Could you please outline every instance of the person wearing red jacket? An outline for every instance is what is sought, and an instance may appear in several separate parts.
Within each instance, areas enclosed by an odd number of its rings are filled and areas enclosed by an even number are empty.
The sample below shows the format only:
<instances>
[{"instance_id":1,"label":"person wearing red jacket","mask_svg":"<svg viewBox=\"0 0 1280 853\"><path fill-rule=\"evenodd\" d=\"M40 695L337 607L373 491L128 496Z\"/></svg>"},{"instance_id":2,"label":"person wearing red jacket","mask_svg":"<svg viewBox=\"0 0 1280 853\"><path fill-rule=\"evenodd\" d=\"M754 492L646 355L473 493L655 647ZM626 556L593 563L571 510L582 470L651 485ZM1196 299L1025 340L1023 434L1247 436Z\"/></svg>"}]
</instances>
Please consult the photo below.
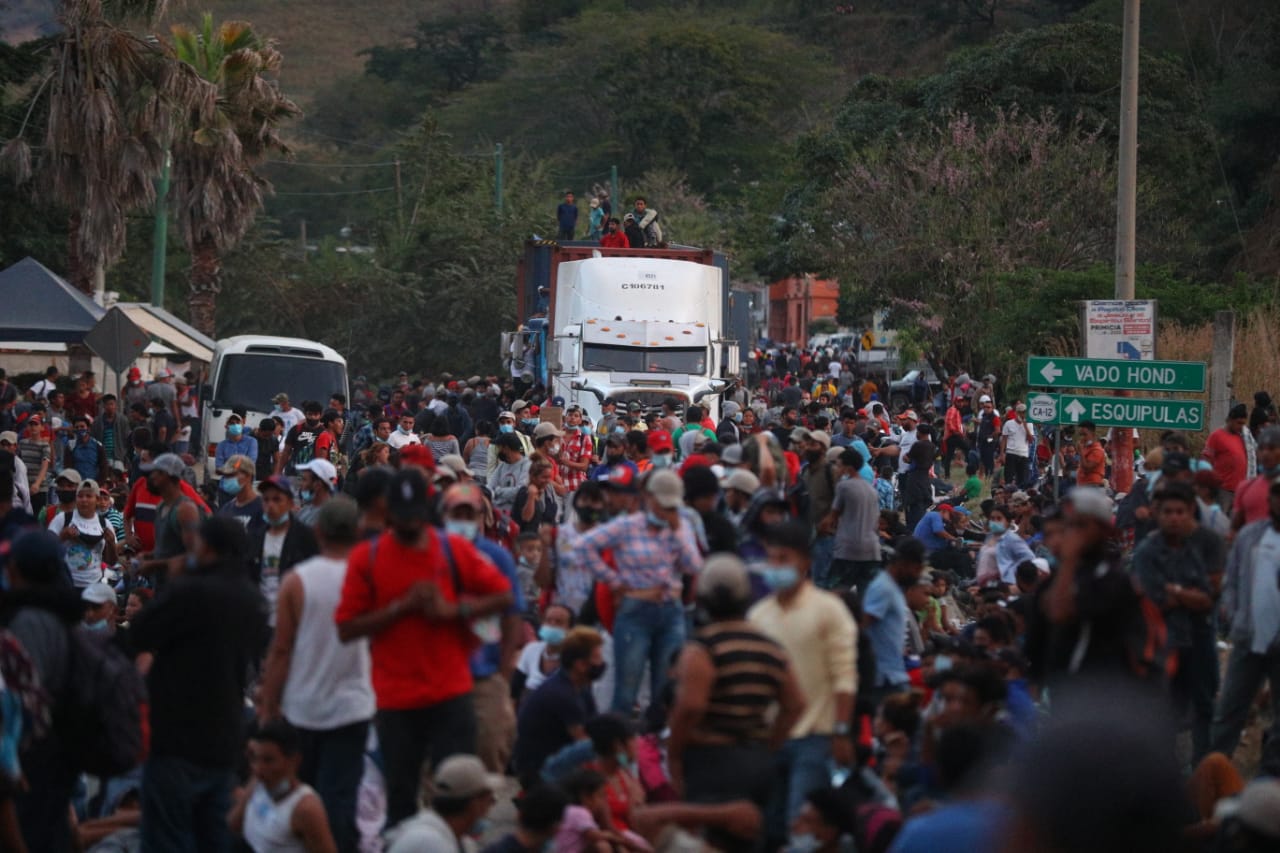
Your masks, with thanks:
<instances>
[{"instance_id":1,"label":"person wearing red jacket","mask_svg":"<svg viewBox=\"0 0 1280 853\"><path fill-rule=\"evenodd\" d=\"M600 247L619 248L625 249L632 247L625 233L621 228L621 222L616 218L611 218L608 222L606 233L601 236L600 241Z\"/></svg>"}]
</instances>

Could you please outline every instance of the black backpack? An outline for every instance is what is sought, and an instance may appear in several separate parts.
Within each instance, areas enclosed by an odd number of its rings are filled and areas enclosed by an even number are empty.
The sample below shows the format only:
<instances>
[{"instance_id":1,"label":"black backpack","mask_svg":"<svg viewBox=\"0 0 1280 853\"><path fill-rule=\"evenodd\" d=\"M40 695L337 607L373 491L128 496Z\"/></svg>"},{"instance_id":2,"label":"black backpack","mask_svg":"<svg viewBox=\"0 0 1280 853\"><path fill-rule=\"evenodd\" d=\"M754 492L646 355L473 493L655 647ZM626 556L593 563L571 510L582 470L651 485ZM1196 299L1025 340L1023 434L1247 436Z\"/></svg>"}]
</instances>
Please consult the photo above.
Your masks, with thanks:
<instances>
[{"instance_id":1,"label":"black backpack","mask_svg":"<svg viewBox=\"0 0 1280 853\"><path fill-rule=\"evenodd\" d=\"M84 771L101 779L120 775L138 766L144 758L143 714L147 699L145 683L133 662L112 642L108 634L88 631L77 627L69 630L67 687L55 714L55 722L69 752Z\"/></svg>"}]
</instances>

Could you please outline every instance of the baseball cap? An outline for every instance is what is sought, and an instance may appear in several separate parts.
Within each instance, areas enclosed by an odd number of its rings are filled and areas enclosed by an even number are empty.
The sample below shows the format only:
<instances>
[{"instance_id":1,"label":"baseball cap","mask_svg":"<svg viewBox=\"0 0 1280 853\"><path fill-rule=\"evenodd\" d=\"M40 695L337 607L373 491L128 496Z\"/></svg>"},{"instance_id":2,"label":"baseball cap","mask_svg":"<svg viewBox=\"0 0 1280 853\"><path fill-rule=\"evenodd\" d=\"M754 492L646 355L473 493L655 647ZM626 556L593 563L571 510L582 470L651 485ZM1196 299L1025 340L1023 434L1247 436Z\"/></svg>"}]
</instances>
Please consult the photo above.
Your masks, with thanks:
<instances>
[{"instance_id":1,"label":"baseball cap","mask_svg":"<svg viewBox=\"0 0 1280 853\"><path fill-rule=\"evenodd\" d=\"M443 503L445 508L464 505L472 506L478 510L483 510L485 503L483 492L479 486L473 482L462 482L448 487L444 494Z\"/></svg>"},{"instance_id":2,"label":"baseball cap","mask_svg":"<svg viewBox=\"0 0 1280 853\"><path fill-rule=\"evenodd\" d=\"M78 486L77 491L92 491L96 495L101 489L100 483L93 479L85 479Z\"/></svg>"},{"instance_id":3,"label":"baseball cap","mask_svg":"<svg viewBox=\"0 0 1280 853\"><path fill-rule=\"evenodd\" d=\"M466 464L465 460L459 454L445 454L439 461L438 467L448 469L458 476L464 475L474 477L474 473Z\"/></svg>"},{"instance_id":4,"label":"baseball cap","mask_svg":"<svg viewBox=\"0 0 1280 853\"><path fill-rule=\"evenodd\" d=\"M278 404L283 403L289 402L289 398L286 393L280 392L282 393L278 393L272 397L272 401Z\"/></svg>"},{"instance_id":5,"label":"baseball cap","mask_svg":"<svg viewBox=\"0 0 1280 853\"><path fill-rule=\"evenodd\" d=\"M222 475L233 475L244 472L255 474L256 470L255 462L246 455L240 454L235 454L228 458L221 469Z\"/></svg>"},{"instance_id":6,"label":"baseball cap","mask_svg":"<svg viewBox=\"0 0 1280 853\"><path fill-rule=\"evenodd\" d=\"M919 416L914 410L908 409L902 413L899 417L900 420L909 420L919 422Z\"/></svg>"},{"instance_id":7,"label":"baseball cap","mask_svg":"<svg viewBox=\"0 0 1280 853\"><path fill-rule=\"evenodd\" d=\"M597 475L596 480L601 486L629 493L638 491L635 471L628 465L619 464L611 467L601 474Z\"/></svg>"},{"instance_id":8,"label":"baseball cap","mask_svg":"<svg viewBox=\"0 0 1280 853\"><path fill-rule=\"evenodd\" d=\"M544 438L549 436L558 437L563 436L563 432L550 421L541 423L535 428L533 436L535 440Z\"/></svg>"},{"instance_id":9,"label":"baseball cap","mask_svg":"<svg viewBox=\"0 0 1280 853\"><path fill-rule=\"evenodd\" d=\"M697 591L700 596L712 596L717 589L723 589L736 600L742 600L751 596L751 584L745 564L739 557L730 553L716 553L707 558L698 577Z\"/></svg>"},{"instance_id":10,"label":"baseball cap","mask_svg":"<svg viewBox=\"0 0 1280 853\"><path fill-rule=\"evenodd\" d=\"M629 402L627 407L629 412L637 412L641 411L643 407L639 401L633 400Z\"/></svg>"},{"instance_id":11,"label":"baseball cap","mask_svg":"<svg viewBox=\"0 0 1280 853\"><path fill-rule=\"evenodd\" d=\"M429 491L427 482L420 471L413 468L399 470L391 480L388 491L388 513L390 517L402 519L427 520L430 514L428 503Z\"/></svg>"},{"instance_id":12,"label":"baseball cap","mask_svg":"<svg viewBox=\"0 0 1280 853\"><path fill-rule=\"evenodd\" d=\"M652 430L647 433L646 440L648 448L653 452L666 453L673 451L673 444L671 434L666 430Z\"/></svg>"},{"instance_id":13,"label":"baseball cap","mask_svg":"<svg viewBox=\"0 0 1280 853\"><path fill-rule=\"evenodd\" d=\"M1079 486L1072 490L1067 497L1077 516L1094 519L1110 525L1113 519L1113 505L1111 500L1101 488Z\"/></svg>"},{"instance_id":14,"label":"baseball cap","mask_svg":"<svg viewBox=\"0 0 1280 853\"><path fill-rule=\"evenodd\" d=\"M668 509L678 508L683 503L684 493L684 483L675 472L663 469L652 472L649 476L645 486L646 492L655 498L659 506Z\"/></svg>"},{"instance_id":15,"label":"baseball cap","mask_svg":"<svg viewBox=\"0 0 1280 853\"><path fill-rule=\"evenodd\" d=\"M163 368L156 373L156 379L171 378L174 376L173 372L167 368Z\"/></svg>"},{"instance_id":16,"label":"baseball cap","mask_svg":"<svg viewBox=\"0 0 1280 853\"><path fill-rule=\"evenodd\" d=\"M95 605L101 605L115 600L115 593L111 586L101 581L90 584L85 587L81 595L81 601Z\"/></svg>"},{"instance_id":17,"label":"baseball cap","mask_svg":"<svg viewBox=\"0 0 1280 853\"><path fill-rule=\"evenodd\" d=\"M515 421L515 414L511 411L503 411L498 414L498 419L501 420L504 418L508 418Z\"/></svg>"},{"instance_id":18,"label":"baseball cap","mask_svg":"<svg viewBox=\"0 0 1280 853\"><path fill-rule=\"evenodd\" d=\"M954 504L949 506L952 512L967 516L971 515L970 510L959 504Z\"/></svg>"},{"instance_id":19,"label":"baseball cap","mask_svg":"<svg viewBox=\"0 0 1280 853\"><path fill-rule=\"evenodd\" d=\"M297 471L308 471L331 488L337 483L337 472L335 466L327 460L317 458L296 466Z\"/></svg>"},{"instance_id":20,"label":"baseball cap","mask_svg":"<svg viewBox=\"0 0 1280 853\"><path fill-rule=\"evenodd\" d=\"M605 438L604 441L606 445L626 445L626 438L625 433L610 432Z\"/></svg>"},{"instance_id":21,"label":"baseball cap","mask_svg":"<svg viewBox=\"0 0 1280 853\"><path fill-rule=\"evenodd\" d=\"M400 450L400 459L403 464L420 466L432 471L436 469L434 457L429 448L421 444L414 443L403 446Z\"/></svg>"},{"instance_id":22,"label":"baseball cap","mask_svg":"<svg viewBox=\"0 0 1280 853\"><path fill-rule=\"evenodd\" d=\"M436 771L433 780L435 797L452 800L463 800L473 798L487 792L495 794L500 793L503 782L502 777L488 773L480 759L472 755L454 755L442 762Z\"/></svg>"},{"instance_id":23,"label":"baseball cap","mask_svg":"<svg viewBox=\"0 0 1280 853\"><path fill-rule=\"evenodd\" d=\"M805 440L811 437L810 431L804 427L795 427L789 435L790 442L797 442Z\"/></svg>"},{"instance_id":24,"label":"baseball cap","mask_svg":"<svg viewBox=\"0 0 1280 853\"><path fill-rule=\"evenodd\" d=\"M187 466L177 454L166 453L158 456L151 463L140 465L140 471L147 472L156 470L173 477L180 477Z\"/></svg>"},{"instance_id":25,"label":"baseball cap","mask_svg":"<svg viewBox=\"0 0 1280 853\"><path fill-rule=\"evenodd\" d=\"M18 440L16 432L12 431L4 431L0 433L0 443L4 443L17 444Z\"/></svg>"},{"instance_id":26,"label":"baseball cap","mask_svg":"<svg viewBox=\"0 0 1280 853\"><path fill-rule=\"evenodd\" d=\"M56 475L55 480L64 480L74 485L79 486L83 479L79 472L71 468L64 468ZM146 465L141 467L145 470L148 470Z\"/></svg>"},{"instance_id":27,"label":"baseball cap","mask_svg":"<svg viewBox=\"0 0 1280 853\"><path fill-rule=\"evenodd\" d=\"M721 463L725 465L738 465L743 463L743 447L739 444L731 444L724 448L721 454Z\"/></svg>"},{"instance_id":28,"label":"baseball cap","mask_svg":"<svg viewBox=\"0 0 1280 853\"><path fill-rule=\"evenodd\" d=\"M819 443L826 449L831 449L831 438L830 434L822 430L815 430L810 432L809 437L810 439Z\"/></svg>"},{"instance_id":29,"label":"baseball cap","mask_svg":"<svg viewBox=\"0 0 1280 853\"><path fill-rule=\"evenodd\" d=\"M529 407L529 403L524 400L517 400L512 403L511 410L514 412L518 412L524 409Z\"/></svg>"},{"instance_id":30,"label":"baseball cap","mask_svg":"<svg viewBox=\"0 0 1280 853\"><path fill-rule=\"evenodd\" d=\"M721 483L725 489L733 489L750 495L755 493L760 487L760 481L754 473L745 469L736 469Z\"/></svg>"},{"instance_id":31,"label":"baseball cap","mask_svg":"<svg viewBox=\"0 0 1280 853\"><path fill-rule=\"evenodd\" d=\"M985 394L980 396L978 401L980 405L981 404L991 403L993 402L991 397Z\"/></svg>"},{"instance_id":32,"label":"baseball cap","mask_svg":"<svg viewBox=\"0 0 1280 853\"><path fill-rule=\"evenodd\" d=\"M1027 407L1025 403L1019 402L1015 408L1017 412L1023 412L1027 411Z\"/></svg>"},{"instance_id":33,"label":"baseball cap","mask_svg":"<svg viewBox=\"0 0 1280 853\"><path fill-rule=\"evenodd\" d=\"M616 406L618 401L612 397L606 397L602 403L602 406L612 405Z\"/></svg>"},{"instance_id":34,"label":"baseball cap","mask_svg":"<svg viewBox=\"0 0 1280 853\"><path fill-rule=\"evenodd\" d=\"M289 480L285 475L281 474L266 478L259 483L258 488L259 492L269 489L276 489L292 497L292 485Z\"/></svg>"},{"instance_id":35,"label":"baseball cap","mask_svg":"<svg viewBox=\"0 0 1280 853\"><path fill-rule=\"evenodd\" d=\"M131 367L129 370L127 375L129 379L141 379L141 370L137 367Z\"/></svg>"}]
</instances>

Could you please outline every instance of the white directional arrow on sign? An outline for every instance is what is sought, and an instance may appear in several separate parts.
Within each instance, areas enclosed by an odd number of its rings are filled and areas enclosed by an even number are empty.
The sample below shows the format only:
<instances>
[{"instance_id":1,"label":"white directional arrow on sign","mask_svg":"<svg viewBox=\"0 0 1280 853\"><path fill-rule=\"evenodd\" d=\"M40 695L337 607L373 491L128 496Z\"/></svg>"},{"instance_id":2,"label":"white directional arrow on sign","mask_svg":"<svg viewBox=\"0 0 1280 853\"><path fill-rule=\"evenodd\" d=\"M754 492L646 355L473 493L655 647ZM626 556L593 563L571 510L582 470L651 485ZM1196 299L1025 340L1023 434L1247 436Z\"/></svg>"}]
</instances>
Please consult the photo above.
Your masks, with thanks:
<instances>
[{"instance_id":1,"label":"white directional arrow on sign","mask_svg":"<svg viewBox=\"0 0 1280 853\"><path fill-rule=\"evenodd\" d=\"M1063 371L1057 367L1053 361L1049 361L1041 370L1041 374L1049 385L1053 385L1057 379L1063 376Z\"/></svg>"},{"instance_id":2,"label":"white directional arrow on sign","mask_svg":"<svg viewBox=\"0 0 1280 853\"><path fill-rule=\"evenodd\" d=\"M1080 417L1086 412L1087 408L1077 400L1073 400L1065 409L1066 413L1070 415L1071 423L1077 423L1080 421Z\"/></svg>"}]
</instances>

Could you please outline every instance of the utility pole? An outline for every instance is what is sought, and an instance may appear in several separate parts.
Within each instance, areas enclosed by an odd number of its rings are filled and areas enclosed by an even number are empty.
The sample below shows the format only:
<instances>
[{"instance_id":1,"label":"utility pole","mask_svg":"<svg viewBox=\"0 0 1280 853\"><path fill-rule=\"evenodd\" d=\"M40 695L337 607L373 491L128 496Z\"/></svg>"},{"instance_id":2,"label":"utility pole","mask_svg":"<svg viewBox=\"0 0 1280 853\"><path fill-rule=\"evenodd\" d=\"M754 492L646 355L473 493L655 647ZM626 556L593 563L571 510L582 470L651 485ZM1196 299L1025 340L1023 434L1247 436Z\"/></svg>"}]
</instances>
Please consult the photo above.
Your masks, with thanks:
<instances>
[{"instance_id":1,"label":"utility pole","mask_svg":"<svg viewBox=\"0 0 1280 853\"><path fill-rule=\"evenodd\" d=\"M397 156L394 162L394 171L395 187L397 206L397 219L400 232L402 239L405 231L403 200L401 168L401 161Z\"/></svg>"},{"instance_id":2,"label":"utility pole","mask_svg":"<svg viewBox=\"0 0 1280 853\"><path fill-rule=\"evenodd\" d=\"M610 172L610 192L611 216L621 219L622 214L621 207L621 199L619 193L619 185L618 166L612 165Z\"/></svg>"},{"instance_id":3,"label":"utility pole","mask_svg":"<svg viewBox=\"0 0 1280 853\"><path fill-rule=\"evenodd\" d=\"M501 143L497 143L495 146L494 158L495 156L495 209L499 218L503 212L503 147Z\"/></svg>"},{"instance_id":4,"label":"utility pole","mask_svg":"<svg viewBox=\"0 0 1280 853\"><path fill-rule=\"evenodd\" d=\"M167 153L157 182L154 218L152 271L150 295L151 304L156 307L163 308L166 270L167 248L167 223L168 217L167 204L170 182L171 156Z\"/></svg>"},{"instance_id":5,"label":"utility pole","mask_svg":"<svg viewBox=\"0 0 1280 853\"><path fill-rule=\"evenodd\" d=\"M1134 300L1135 294L1136 203L1140 22L1140 0L1125 0L1124 9L1121 96L1119 131L1115 286L1115 298L1119 300ZM1117 493L1128 493L1132 487L1134 474L1133 449L1133 431L1127 427L1115 431L1112 450L1113 484Z\"/></svg>"}]
</instances>

